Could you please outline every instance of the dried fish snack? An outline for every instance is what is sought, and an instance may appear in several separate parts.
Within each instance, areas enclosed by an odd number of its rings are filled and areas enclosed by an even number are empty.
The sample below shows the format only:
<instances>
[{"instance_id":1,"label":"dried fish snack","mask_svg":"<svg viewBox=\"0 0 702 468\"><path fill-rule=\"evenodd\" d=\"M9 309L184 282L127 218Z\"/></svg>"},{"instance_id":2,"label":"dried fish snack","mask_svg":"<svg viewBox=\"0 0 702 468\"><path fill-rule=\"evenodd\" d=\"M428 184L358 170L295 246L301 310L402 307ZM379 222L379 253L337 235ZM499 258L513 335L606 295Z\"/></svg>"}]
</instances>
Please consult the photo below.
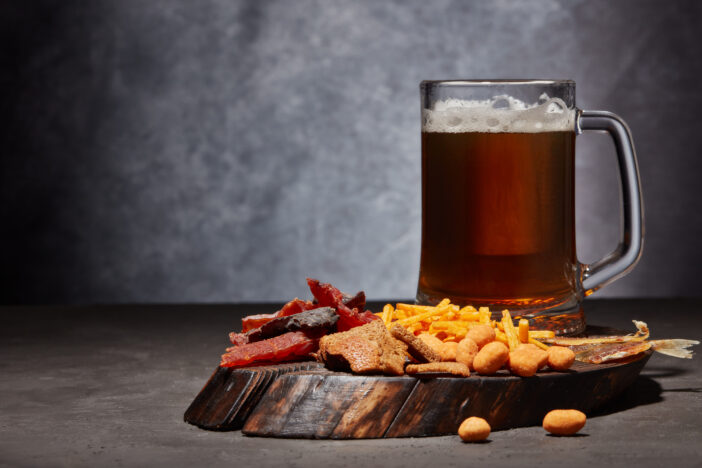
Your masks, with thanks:
<instances>
[{"instance_id":1,"label":"dried fish snack","mask_svg":"<svg viewBox=\"0 0 702 468\"><path fill-rule=\"evenodd\" d=\"M641 321L633 320L638 332L634 334L619 336L575 337L556 337L543 340L549 344L569 347L575 354L576 361L598 364L605 362L623 360L651 349L660 353L675 357L688 359L692 358L693 353L689 348L700 343L696 340L678 339L648 340L650 334L647 324Z\"/></svg>"},{"instance_id":2,"label":"dried fish snack","mask_svg":"<svg viewBox=\"0 0 702 468\"><path fill-rule=\"evenodd\" d=\"M633 322L637 328L637 332L633 334L618 336L609 335L605 336L581 337L555 337L544 339L545 342L552 345L570 346L594 344L617 343L644 341L648 339L650 332L646 323L641 321L633 320Z\"/></svg>"}]
</instances>

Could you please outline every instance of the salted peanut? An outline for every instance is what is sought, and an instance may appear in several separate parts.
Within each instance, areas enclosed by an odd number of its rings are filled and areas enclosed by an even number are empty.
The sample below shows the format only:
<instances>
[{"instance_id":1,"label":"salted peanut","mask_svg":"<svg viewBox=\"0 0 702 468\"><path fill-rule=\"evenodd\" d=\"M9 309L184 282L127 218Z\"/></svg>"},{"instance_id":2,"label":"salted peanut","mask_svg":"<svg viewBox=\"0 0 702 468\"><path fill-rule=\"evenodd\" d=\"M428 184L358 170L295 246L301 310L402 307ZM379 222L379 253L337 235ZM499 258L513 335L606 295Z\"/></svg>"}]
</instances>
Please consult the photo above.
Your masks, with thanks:
<instances>
[{"instance_id":1,"label":"salted peanut","mask_svg":"<svg viewBox=\"0 0 702 468\"><path fill-rule=\"evenodd\" d=\"M417 337L420 339L434 351L440 355L444 343L440 339L433 335L428 333L422 333Z\"/></svg>"},{"instance_id":2,"label":"salted peanut","mask_svg":"<svg viewBox=\"0 0 702 468\"><path fill-rule=\"evenodd\" d=\"M580 411L572 409L558 409L548 412L543 420L543 428L551 434L564 436L574 434L584 427L586 422L586 415Z\"/></svg>"},{"instance_id":3,"label":"salted peanut","mask_svg":"<svg viewBox=\"0 0 702 468\"><path fill-rule=\"evenodd\" d=\"M482 441L488 438L491 431L490 425L488 423L485 419L478 417L470 417L463 421L458 430L458 434L463 441L470 442Z\"/></svg>"},{"instance_id":4,"label":"salted peanut","mask_svg":"<svg viewBox=\"0 0 702 468\"><path fill-rule=\"evenodd\" d=\"M574 362L575 358L574 352L569 348L558 346L551 346L547 352L548 362L549 367L558 371L564 371L570 368Z\"/></svg>"},{"instance_id":5,"label":"salted peanut","mask_svg":"<svg viewBox=\"0 0 702 468\"><path fill-rule=\"evenodd\" d=\"M486 325L478 325L470 328L465 337L471 339L477 344L480 349L489 343L495 341L495 331L492 326Z\"/></svg>"},{"instance_id":6,"label":"salted peanut","mask_svg":"<svg viewBox=\"0 0 702 468\"><path fill-rule=\"evenodd\" d=\"M459 341L456 351L456 356L455 358L456 362L464 363L472 370L474 370L473 363L474 359L477 354L479 350L478 345L472 339L468 338L464 338L460 343Z\"/></svg>"},{"instance_id":7,"label":"salted peanut","mask_svg":"<svg viewBox=\"0 0 702 468\"><path fill-rule=\"evenodd\" d=\"M476 355L473 362L474 369L480 374L489 375L496 373L509 359L509 350L507 346L502 343L494 340L493 342L486 344Z\"/></svg>"},{"instance_id":8,"label":"salted peanut","mask_svg":"<svg viewBox=\"0 0 702 468\"><path fill-rule=\"evenodd\" d=\"M521 344L517 347L516 351L521 352L525 352L533 356L538 362L538 369L542 369L547 365L548 357L547 352L539 348L533 344Z\"/></svg>"},{"instance_id":9,"label":"salted peanut","mask_svg":"<svg viewBox=\"0 0 702 468\"><path fill-rule=\"evenodd\" d=\"M533 352L525 351L514 351L509 354L509 369L514 374L523 377L530 377L537 373L539 361Z\"/></svg>"},{"instance_id":10,"label":"salted peanut","mask_svg":"<svg viewBox=\"0 0 702 468\"><path fill-rule=\"evenodd\" d=\"M454 342L444 342L441 351L441 357L443 362L450 361L456 361L458 343Z\"/></svg>"},{"instance_id":11,"label":"salted peanut","mask_svg":"<svg viewBox=\"0 0 702 468\"><path fill-rule=\"evenodd\" d=\"M536 345L529 343L521 343L516 349L516 351L527 351L540 350Z\"/></svg>"}]
</instances>

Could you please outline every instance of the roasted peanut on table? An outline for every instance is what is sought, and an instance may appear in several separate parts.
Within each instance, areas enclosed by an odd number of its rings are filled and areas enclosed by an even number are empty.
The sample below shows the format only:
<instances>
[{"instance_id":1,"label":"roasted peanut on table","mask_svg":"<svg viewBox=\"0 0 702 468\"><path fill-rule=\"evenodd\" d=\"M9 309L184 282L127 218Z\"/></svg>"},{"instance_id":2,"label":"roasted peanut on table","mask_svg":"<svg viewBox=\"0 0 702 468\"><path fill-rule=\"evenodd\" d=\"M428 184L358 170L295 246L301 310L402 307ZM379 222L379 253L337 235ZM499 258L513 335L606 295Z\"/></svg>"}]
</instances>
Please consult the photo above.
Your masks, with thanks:
<instances>
[{"instance_id":1,"label":"roasted peanut on table","mask_svg":"<svg viewBox=\"0 0 702 468\"><path fill-rule=\"evenodd\" d=\"M441 353L442 361L456 361L456 358L458 343L454 342L444 342L441 348Z\"/></svg>"},{"instance_id":2,"label":"roasted peanut on table","mask_svg":"<svg viewBox=\"0 0 702 468\"><path fill-rule=\"evenodd\" d=\"M543 428L551 434L564 436L565 435L573 435L583 428L586 422L586 415L580 411L573 409L556 409L547 413L543 420Z\"/></svg>"},{"instance_id":3,"label":"roasted peanut on table","mask_svg":"<svg viewBox=\"0 0 702 468\"><path fill-rule=\"evenodd\" d=\"M575 358L574 352L569 348L558 346L551 346L547 352L548 364L551 369L558 371L564 371L570 368L574 362Z\"/></svg>"},{"instance_id":4,"label":"roasted peanut on table","mask_svg":"<svg viewBox=\"0 0 702 468\"><path fill-rule=\"evenodd\" d=\"M481 441L487 439L491 430L490 426L485 419L478 417L470 417L463 421L458 430L458 434L463 441L472 442Z\"/></svg>"},{"instance_id":5,"label":"roasted peanut on table","mask_svg":"<svg viewBox=\"0 0 702 468\"><path fill-rule=\"evenodd\" d=\"M506 363L509 358L509 350L507 346L502 343L494 340L493 342L486 344L477 354L474 359L473 364L475 369L479 374L488 375L494 374Z\"/></svg>"},{"instance_id":6,"label":"roasted peanut on table","mask_svg":"<svg viewBox=\"0 0 702 468\"><path fill-rule=\"evenodd\" d=\"M471 370L474 370L473 363L474 359L477 354L479 350L478 345L472 339L468 338L464 338L460 343L459 341L456 351L456 361L466 364Z\"/></svg>"},{"instance_id":7,"label":"roasted peanut on table","mask_svg":"<svg viewBox=\"0 0 702 468\"><path fill-rule=\"evenodd\" d=\"M477 344L479 349L480 349L487 344L495 340L496 335L493 327L488 325L478 325L469 329L466 335L466 338L470 338Z\"/></svg>"}]
</instances>

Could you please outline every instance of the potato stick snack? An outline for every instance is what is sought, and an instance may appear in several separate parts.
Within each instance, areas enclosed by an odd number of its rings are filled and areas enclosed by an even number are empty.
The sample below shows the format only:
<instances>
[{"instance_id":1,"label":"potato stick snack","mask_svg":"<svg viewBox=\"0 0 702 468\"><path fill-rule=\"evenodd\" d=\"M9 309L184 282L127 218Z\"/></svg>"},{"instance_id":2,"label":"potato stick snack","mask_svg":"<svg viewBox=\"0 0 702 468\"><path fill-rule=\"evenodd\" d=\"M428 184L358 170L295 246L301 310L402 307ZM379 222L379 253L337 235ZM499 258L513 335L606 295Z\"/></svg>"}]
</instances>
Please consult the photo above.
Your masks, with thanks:
<instances>
[{"instance_id":1,"label":"potato stick snack","mask_svg":"<svg viewBox=\"0 0 702 468\"><path fill-rule=\"evenodd\" d=\"M425 312L399 320L399 324L406 327L407 326L424 320L431 317L437 313L433 309Z\"/></svg>"},{"instance_id":2,"label":"potato stick snack","mask_svg":"<svg viewBox=\"0 0 702 468\"><path fill-rule=\"evenodd\" d=\"M519 339L510 314L508 310L503 310L502 313L503 317L501 321L508 343L510 351L514 351L519 344Z\"/></svg>"},{"instance_id":3,"label":"potato stick snack","mask_svg":"<svg viewBox=\"0 0 702 468\"><path fill-rule=\"evenodd\" d=\"M466 328L469 326L469 322L465 321L449 321L439 320L435 321L431 324L431 328L434 328L438 330L446 330L457 327L462 328Z\"/></svg>"},{"instance_id":4,"label":"potato stick snack","mask_svg":"<svg viewBox=\"0 0 702 468\"><path fill-rule=\"evenodd\" d=\"M448 307L447 303L442 306L438 306L432 310L428 310L419 314L402 319L399 323L404 326L415 323L429 320L431 321L440 319L443 313L447 312Z\"/></svg>"},{"instance_id":5,"label":"potato stick snack","mask_svg":"<svg viewBox=\"0 0 702 468\"><path fill-rule=\"evenodd\" d=\"M533 344L544 350L548 350L549 348L550 347L546 345L535 339L530 336L529 341L529 343Z\"/></svg>"},{"instance_id":6,"label":"potato stick snack","mask_svg":"<svg viewBox=\"0 0 702 468\"><path fill-rule=\"evenodd\" d=\"M480 317L480 313L476 311L468 311L464 312L460 311L459 314L460 319L464 321L472 321L479 322Z\"/></svg>"},{"instance_id":7,"label":"potato stick snack","mask_svg":"<svg viewBox=\"0 0 702 468\"><path fill-rule=\"evenodd\" d=\"M393 306L390 304L386 304L383 309L383 313L381 318L386 326L389 326L392 320L392 317L394 310Z\"/></svg>"},{"instance_id":8,"label":"potato stick snack","mask_svg":"<svg viewBox=\"0 0 702 468\"><path fill-rule=\"evenodd\" d=\"M425 306L417 305L402 303L397 303L395 308L399 311L416 313L429 311L430 310L434 310L437 308L434 306Z\"/></svg>"},{"instance_id":9,"label":"potato stick snack","mask_svg":"<svg viewBox=\"0 0 702 468\"><path fill-rule=\"evenodd\" d=\"M518 327L518 335L520 343L528 343L529 339L529 324L528 320L524 319L520 319Z\"/></svg>"},{"instance_id":10,"label":"potato stick snack","mask_svg":"<svg viewBox=\"0 0 702 468\"><path fill-rule=\"evenodd\" d=\"M503 332L496 329L496 335L495 340L498 341L502 342L502 343L507 345L508 343L507 337L506 336Z\"/></svg>"},{"instance_id":11,"label":"potato stick snack","mask_svg":"<svg viewBox=\"0 0 702 468\"><path fill-rule=\"evenodd\" d=\"M478 311L479 313L479 321L483 324L490 324L491 322L491 314L489 308L485 307L480 307Z\"/></svg>"},{"instance_id":12,"label":"potato stick snack","mask_svg":"<svg viewBox=\"0 0 702 468\"><path fill-rule=\"evenodd\" d=\"M511 352L521 344L531 343L542 349L547 350L548 346L538 340L553 338L556 333L546 330L529 330L528 320L520 319L518 327L514 326L510 312L506 309L502 313L502 319L498 321L493 320L488 306L477 309L469 305L462 307L451 303L447 298L435 306L398 303L394 306L390 304L385 305L382 312L376 314L389 329L396 325L402 325L407 331L416 335L426 333L445 343L462 341L474 327L486 325L495 331L495 340L507 345Z\"/></svg>"}]
</instances>

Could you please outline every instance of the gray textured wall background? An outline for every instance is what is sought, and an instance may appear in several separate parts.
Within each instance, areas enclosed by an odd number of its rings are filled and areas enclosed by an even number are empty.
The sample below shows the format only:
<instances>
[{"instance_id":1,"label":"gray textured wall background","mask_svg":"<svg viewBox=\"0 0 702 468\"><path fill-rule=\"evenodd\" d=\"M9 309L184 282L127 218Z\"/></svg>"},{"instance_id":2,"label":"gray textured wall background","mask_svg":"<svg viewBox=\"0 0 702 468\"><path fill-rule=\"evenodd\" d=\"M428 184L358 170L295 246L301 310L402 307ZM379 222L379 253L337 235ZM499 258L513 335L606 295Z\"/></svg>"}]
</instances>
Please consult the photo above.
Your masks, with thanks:
<instances>
[{"instance_id":1,"label":"gray textured wall background","mask_svg":"<svg viewBox=\"0 0 702 468\"><path fill-rule=\"evenodd\" d=\"M226 301L282 300L306 294L305 276L318 277L350 290L365 289L371 298L411 297L416 285L420 237L419 81L423 79L520 77L573 78L577 83L577 101L581 108L611 110L623 116L631 126L637 147L645 198L647 236L643 258L633 273L597 294L601 296L661 296L698 295L702 260L699 182L701 170L702 61L697 30L702 22L702 3L694 1L372 1L219 1L64 1L3 4L0 84L4 103L1 193L2 280L0 302ZM577 216L579 253L582 260L593 261L615 247L619 232L617 176L613 149L607 137L589 134L579 137L577 163Z\"/></svg>"}]
</instances>

